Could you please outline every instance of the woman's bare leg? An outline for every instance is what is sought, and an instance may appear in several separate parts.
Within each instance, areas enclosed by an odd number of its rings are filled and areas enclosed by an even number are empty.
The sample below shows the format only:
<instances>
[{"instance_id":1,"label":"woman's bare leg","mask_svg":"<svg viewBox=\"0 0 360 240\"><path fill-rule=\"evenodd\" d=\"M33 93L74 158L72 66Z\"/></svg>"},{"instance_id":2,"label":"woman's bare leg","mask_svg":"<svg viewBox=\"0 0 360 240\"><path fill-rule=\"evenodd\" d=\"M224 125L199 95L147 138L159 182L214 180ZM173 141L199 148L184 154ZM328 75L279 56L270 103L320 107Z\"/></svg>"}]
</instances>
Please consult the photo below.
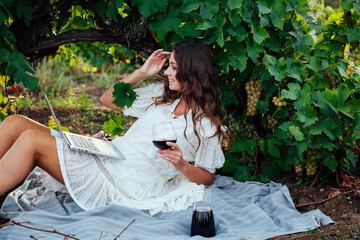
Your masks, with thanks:
<instances>
[{"instance_id":1,"label":"woman's bare leg","mask_svg":"<svg viewBox=\"0 0 360 240\"><path fill-rule=\"evenodd\" d=\"M0 159L3 157L6 152L10 149L13 144L24 131L30 129L36 129L46 133L50 134L50 129L33 120L23 116L19 115L9 115L0 125Z\"/></svg>"},{"instance_id":2,"label":"woman's bare leg","mask_svg":"<svg viewBox=\"0 0 360 240\"><path fill-rule=\"evenodd\" d=\"M39 166L60 182L64 183L58 158L55 137L41 130L35 129L30 129L23 131L10 148L0 160L0 194L3 194L13 188L27 177L34 165Z\"/></svg>"}]
</instances>

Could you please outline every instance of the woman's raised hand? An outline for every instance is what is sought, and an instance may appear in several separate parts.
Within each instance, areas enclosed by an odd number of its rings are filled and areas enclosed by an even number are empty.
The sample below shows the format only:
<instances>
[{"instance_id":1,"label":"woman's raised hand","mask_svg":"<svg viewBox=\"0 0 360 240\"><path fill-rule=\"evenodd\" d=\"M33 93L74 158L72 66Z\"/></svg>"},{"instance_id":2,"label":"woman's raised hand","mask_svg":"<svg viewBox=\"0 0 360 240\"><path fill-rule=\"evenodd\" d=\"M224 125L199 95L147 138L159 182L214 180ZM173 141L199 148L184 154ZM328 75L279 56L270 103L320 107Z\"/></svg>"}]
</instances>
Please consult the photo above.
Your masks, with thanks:
<instances>
[{"instance_id":1,"label":"woman's raised hand","mask_svg":"<svg viewBox=\"0 0 360 240\"><path fill-rule=\"evenodd\" d=\"M166 61L167 60L170 58L171 52L167 52L162 49L157 49L159 50L154 51L146 61L143 66L139 69L142 74L146 77L149 77L154 75L160 72Z\"/></svg>"}]
</instances>

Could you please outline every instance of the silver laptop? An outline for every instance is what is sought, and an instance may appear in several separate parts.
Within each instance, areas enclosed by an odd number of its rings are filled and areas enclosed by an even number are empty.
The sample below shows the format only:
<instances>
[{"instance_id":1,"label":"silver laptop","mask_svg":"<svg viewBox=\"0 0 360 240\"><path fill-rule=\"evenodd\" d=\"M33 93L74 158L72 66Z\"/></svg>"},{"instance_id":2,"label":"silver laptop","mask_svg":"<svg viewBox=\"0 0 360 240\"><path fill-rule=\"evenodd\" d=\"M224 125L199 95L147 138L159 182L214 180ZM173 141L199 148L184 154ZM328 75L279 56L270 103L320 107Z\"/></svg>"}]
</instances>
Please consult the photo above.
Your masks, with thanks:
<instances>
[{"instance_id":1,"label":"silver laptop","mask_svg":"<svg viewBox=\"0 0 360 240\"><path fill-rule=\"evenodd\" d=\"M46 94L42 87L39 85L47 103L53 117L57 125L59 131L62 137L66 142L71 149L84 152L103 156L125 160L125 158L118 148L115 147L112 143L108 141L76 134L62 131L52 107Z\"/></svg>"}]
</instances>

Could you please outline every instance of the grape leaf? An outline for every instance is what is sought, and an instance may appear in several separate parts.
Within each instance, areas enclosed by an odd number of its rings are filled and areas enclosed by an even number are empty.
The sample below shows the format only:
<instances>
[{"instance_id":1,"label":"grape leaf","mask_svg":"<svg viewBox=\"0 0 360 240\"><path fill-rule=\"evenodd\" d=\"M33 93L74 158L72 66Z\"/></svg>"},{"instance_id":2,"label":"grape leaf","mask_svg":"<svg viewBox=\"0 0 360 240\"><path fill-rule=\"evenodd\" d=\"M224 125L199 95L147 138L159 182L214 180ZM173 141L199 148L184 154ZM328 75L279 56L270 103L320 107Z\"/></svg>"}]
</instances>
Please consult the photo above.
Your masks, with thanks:
<instances>
[{"instance_id":1,"label":"grape leaf","mask_svg":"<svg viewBox=\"0 0 360 240\"><path fill-rule=\"evenodd\" d=\"M323 135L318 135L320 136L315 136L312 142L316 148L325 148L331 151L335 148L335 145L329 141L329 138Z\"/></svg>"},{"instance_id":2,"label":"grape leaf","mask_svg":"<svg viewBox=\"0 0 360 240\"><path fill-rule=\"evenodd\" d=\"M282 69L284 64L277 60L275 57L268 54L264 57L263 61L266 66L267 67L270 74L278 81L280 81L284 78L285 78L286 69Z\"/></svg>"},{"instance_id":3,"label":"grape leaf","mask_svg":"<svg viewBox=\"0 0 360 240\"><path fill-rule=\"evenodd\" d=\"M332 130L338 127L338 126L332 119L328 118L323 118L319 120L318 124L319 128L323 130L323 131L332 141L336 140L336 135L330 130Z\"/></svg>"},{"instance_id":4,"label":"grape leaf","mask_svg":"<svg viewBox=\"0 0 360 240\"><path fill-rule=\"evenodd\" d=\"M290 83L286 86L288 86L289 90L283 89L281 91L281 96L288 99L293 100L297 100L300 96L301 92L301 88L299 84L297 83Z\"/></svg>"},{"instance_id":5,"label":"grape leaf","mask_svg":"<svg viewBox=\"0 0 360 240\"><path fill-rule=\"evenodd\" d=\"M355 2L354 5L354 10L358 15L360 12L360 3L359 2Z\"/></svg>"},{"instance_id":6,"label":"grape leaf","mask_svg":"<svg viewBox=\"0 0 360 240\"><path fill-rule=\"evenodd\" d=\"M353 91L354 90L349 90L347 85L345 84L341 84L340 86L333 91L328 89L325 90L324 95L324 100L337 114L339 111L352 118L350 114L350 110L348 107L344 106L345 101L346 101Z\"/></svg>"},{"instance_id":7,"label":"grape leaf","mask_svg":"<svg viewBox=\"0 0 360 240\"><path fill-rule=\"evenodd\" d=\"M231 35L235 37L237 41L241 42L242 41L248 36L248 34L243 26L238 26L236 27L231 27L226 30L231 34L229 35Z\"/></svg>"},{"instance_id":8,"label":"grape leaf","mask_svg":"<svg viewBox=\"0 0 360 240\"><path fill-rule=\"evenodd\" d=\"M306 105L306 106L300 109L296 113L300 121L304 123L304 127L307 127L317 122L318 120L317 113L310 105Z\"/></svg>"},{"instance_id":9,"label":"grape leaf","mask_svg":"<svg viewBox=\"0 0 360 240\"><path fill-rule=\"evenodd\" d=\"M323 76L313 75L308 81L312 88L316 90L322 90L328 87L329 85L329 78L324 78Z\"/></svg>"},{"instance_id":10,"label":"grape leaf","mask_svg":"<svg viewBox=\"0 0 360 240\"><path fill-rule=\"evenodd\" d=\"M180 10L173 8L175 7L170 7L168 13L159 15L151 24L150 26L150 30L155 31L161 40L165 40L165 35L169 32L177 29L181 23L181 19L177 17L179 15L180 11Z\"/></svg>"},{"instance_id":11,"label":"grape leaf","mask_svg":"<svg viewBox=\"0 0 360 240\"><path fill-rule=\"evenodd\" d=\"M307 149L307 145L306 142L300 142L296 144L297 149L298 149L299 154L301 161L303 158L303 152Z\"/></svg>"},{"instance_id":12,"label":"grape leaf","mask_svg":"<svg viewBox=\"0 0 360 240\"><path fill-rule=\"evenodd\" d=\"M240 25L241 21L242 21L240 17L239 16L237 11L232 11L228 16L229 19L232 25L232 26L236 27L236 26Z\"/></svg>"},{"instance_id":13,"label":"grape leaf","mask_svg":"<svg viewBox=\"0 0 360 240\"><path fill-rule=\"evenodd\" d=\"M218 8L219 9L217 4L213 5L206 2L202 4L201 3L200 10L200 16L204 19L210 19L218 12Z\"/></svg>"},{"instance_id":14,"label":"grape leaf","mask_svg":"<svg viewBox=\"0 0 360 240\"><path fill-rule=\"evenodd\" d=\"M134 92L129 83L119 82L114 85L113 97L115 98L113 102L116 106L121 107L121 108L126 106L129 107L132 105L135 100L137 96L138 95Z\"/></svg>"},{"instance_id":15,"label":"grape leaf","mask_svg":"<svg viewBox=\"0 0 360 240\"><path fill-rule=\"evenodd\" d=\"M299 142L304 140L304 138L305 140L304 135L298 126L295 126L293 125L289 127L289 130L296 140L299 141Z\"/></svg>"},{"instance_id":16,"label":"grape leaf","mask_svg":"<svg viewBox=\"0 0 360 240\"><path fill-rule=\"evenodd\" d=\"M167 0L155 0L155 3L157 7L160 12L166 12L168 5L169 4Z\"/></svg>"},{"instance_id":17,"label":"grape leaf","mask_svg":"<svg viewBox=\"0 0 360 240\"><path fill-rule=\"evenodd\" d=\"M0 63L5 63L10 61L10 55L11 55L10 51L7 50L3 48L0 48Z\"/></svg>"},{"instance_id":18,"label":"grape leaf","mask_svg":"<svg viewBox=\"0 0 360 240\"><path fill-rule=\"evenodd\" d=\"M284 24L284 20L280 17L274 12L271 12L270 17L271 20L274 25L275 26L281 30L283 30Z\"/></svg>"},{"instance_id":19,"label":"grape leaf","mask_svg":"<svg viewBox=\"0 0 360 240\"><path fill-rule=\"evenodd\" d=\"M0 24L2 24L4 20L8 19L7 18L7 14L4 13L3 10L0 9Z\"/></svg>"},{"instance_id":20,"label":"grape leaf","mask_svg":"<svg viewBox=\"0 0 360 240\"><path fill-rule=\"evenodd\" d=\"M320 135L323 131L320 127L315 125L311 125L310 127L309 125L309 133L312 135Z\"/></svg>"},{"instance_id":21,"label":"grape leaf","mask_svg":"<svg viewBox=\"0 0 360 240\"><path fill-rule=\"evenodd\" d=\"M22 16L24 17L24 21L27 26L29 26L30 22L32 18L33 9L32 6L32 1L30 0L25 0L21 1L21 4L17 4L16 7L16 13L19 18Z\"/></svg>"},{"instance_id":22,"label":"grape leaf","mask_svg":"<svg viewBox=\"0 0 360 240\"><path fill-rule=\"evenodd\" d=\"M230 173L234 174L237 165L240 164L240 159L238 155L239 154L228 152L226 154L225 152L226 160L223 166L222 171L226 173Z\"/></svg>"},{"instance_id":23,"label":"grape leaf","mask_svg":"<svg viewBox=\"0 0 360 240\"><path fill-rule=\"evenodd\" d=\"M199 0L184 0L183 3L182 8L181 6L181 11L184 13L188 13L192 11L197 10L201 5L203 1Z\"/></svg>"},{"instance_id":24,"label":"grape leaf","mask_svg":"<svg viewBox=\"0 0 360 240\"><path fill-rule=\"evenodd\" d=\"M269 33L263 28L259 26L256 27L252 26L251 31L252 34L253 32L253 37L254 41L258 43L259 44L261 44L265 39L269 37Z\"/></svg>"},{"instance_id":25,"label":"grape leaf","mask_svg":"<svg viewBox=\"0 0 360 240\"><path fill-rule=\"evenodd\" d=\"M324 165L328 167L331 171L333 171L337 168L338 164L338 162L335 158L334 160L334 157L330 155L326 155L324 161L323 160Z\"/></svg>"},{"instance_id":26,"label":"grape leaf","mask_svg":"<svg viewBox=\"0 0 360 240\"><path fill-rule=\"evenodd\" d=\"M33 89L31 90L36 90L39 82L39 80L38 78L33 76L26 72L21 69L18 69L15 73L13 77L14 77L16 83L18 83L22 82L26 88Z\"/></svg>"},{"instance_id":27,"label":"grape leaf","mask_svg":"<svg viewBox=\"0 0 360 240\"><path fill-rule=\"evenodd\" d=\"M122 124L123 126L123 120L121 116L119 115L117 115L111 114L111 118L103 124L104 130L108 133L113 136L120 135L123 131Z\"/></svg>"},{"instance_id":28,"label":"grape leaf","mask_svg":"<svg viewBox=\"0 0 360 240\"><path fill-rule=\"evenodd\" d=\"M283 143L277 139L273 138L275 139L270 139L266 142L268 147L268 151L269 155L273 156L279 159L281 158L281 153L279 148Z\"/></svg>"},{"instance_id":29,"label":"grape leaf","mask_svg":"<svg viewBox=\"0 0 360 240\"><path fill-rule=\"evenodd\" d=\"M353 130L352 137L351 135L352 141L354 141L360 139L360 118L358 115L353 121Z\"/></svg>"},{"instance_id":30,"label":"grape leaf","mask_svg":"<svg viewBox=\"0 0 360 240\"><path fill-rule=\"evenodd\" d=\"M280 17L286 18L286 3L282 0L273 0L268 2L271 2L271 7L272 11L278 15Z\"/></svg>"},{"instance_id":31,"label":"grape leaf","mask_svg":"<svg viewBox=\"0 0 360 240\"><path fill-rule=\"evenodd\" d=\"M227 3L228 6L230 10L232 10L240 8L242 5L243 0L228 0Z\"/></svg>"},{"instance_id":32,"label":"grape leaf","mask_svg":"<svg viewBox=\"0 0 360 240\"><path fill-rule=\"evenodd\" d=\"M306 65L315 72L319 72L318 71L320 67L320 61L318 57L316 56L314 56L310 58L309 64Z\"/></svg>"},{"instance_id":33,"label":"grape leaf","mask_svg":"<svg viewBox=\"0 0 360 240\"><path fill-rule=\"evenodd\" d=\"M232 148L230 152L241 152L245 151L250 154L249 155L253 156L254 154L254 148L256 147L256 143L255 141L251 139L251 140L240 139L234 143Z\"/></svg>"},{"instance_id":34,"label":"grape leaf","mask_svg":"<svg viewBox=\"0 0 360 240\"><path fill-rule=\"evenodd\" d=\"M342 0L341 3L341 7L345 9L348 9L349 10L353 8L353 0Z\"/></svg>"},{"instance_id":35,"label":"grape leaf","mask_svg":"<svg viewBox=\"0 0 360 240\"><path fill-rule=\"evenodd\" d=\"M246 42L247 48L247 52L249 57L254 61L258 58L260 54L263 50L262 46L258 44L255 42L253 42L252 46L250 42Z\"/></svg>"},{"instance_id":36,"label":"grape leaf","mask_svg":"<svg viewBox=\"0 0 360 240\"><path fill-rule=\"evenodd\" d=\"M39 79L33 76L34 72L29 62L25 56L18 52L12 52L9 58L7 69L7 74L10 78L12 80L8 83L11 84L18 83L22 82L26 88L28 88L34 90L37 88Z\"/></svg>"},{"instance_id":37,"label":"grape leaf","mask_svg":"<svg viewBox=\"0 0 360 240\"><path fill-rule=\"evenodd\" d=\"M0 32L0 37L4 37L3 38L8 40L10 42L16 42L16 39L13 33L8 29L5 30L1 31Z\"/></svg>"},{"instance_id":38,"label":"grape leaf","mask_svg":"<svg viewBox=\"0 0 360 240\"><path fill-rule=\"evenodd\" d=\"M304 84L300 94L299 98L295 101L294 106L295 109L299 109L308 105L311 104L311 89L309 85L308 84Z\"/></svg>"},{"instance_id":39,"label":"grape leaf","mask_svg":"<svg viewBox=\"0 0 360 240\"><path fill-rule=\"evenodd\" d=\"M229 53L228 57L229 57L228 61L231 66L232 66L234 70L238 70L241 72L245 70L247 63L248 57L246 56L246 52L244 48L239 44L236 44L228 42L226 43L225 44L225 48L228 49Z\"/></svg>"},{"instance_id":40,"label":"grape leaf","mask_svg":"<svg viewBox=\"0 0 360 240\"><path fill-rule=\"evenodd\" d=\"M265 174L269 176L271 179L275 180L279 175L281 171L281 167L279 165L277 161L266 161L268 162L264 162L262 166L263 166L263 170Z\"/></svg>"},{"instance_id":41,"label":"grape leaf","mask_svg":"<svg viewBox=\"0 0 360 240\"><path fill-rule=\"evenodd\" d=\"M153 1L145 0L133 0L132 3L137 6L141 14L146 18L160 11L160 10L164 11L164 7L166 9L167 4L168 4L166 0L157 0Z\"/></svg>"},{"instance_id":42,"label":"grape leaf","mask_svg":"<svg viewBox=\"0 0 360 240\"><path fill-rule=\"evenodd\" d=\"M261 100L259 100L256 105L256 108L260 113L265 114L266 114L269 109L269 105L268 102Z\"/></svg>"},{"instance_id":43,"label":"grape leaf","mask_svg":"<svg viewBox=\"0 0 360 240\"><path fill-rule=\"evenodd\" d=\"M223 95L221 103L222 106L226 106L224 105L229 104L233 103L238 104L238 101L235 94L234 95L234 90L230 89L227 89L222 91Z\"/></svg>"},{"instance_id":44,"label":"grape leaf","mask_svg":"<svg viewBox=\"0 0 360 240\"><path fill-rule=\"evenodd\" d=\"M260 16L260 25L261 27L265 27L269 25L269 18L266 14L265 16Z\"/></svg>"},{"instance_id":45,"label":"grape leaf","mask_svg":"<svg viewBox=\"0 0 360 240\"><path fill-rule=\"evenodd\" d=\"M267 3L270 3L262 0L256 2L258 6L259 12L264 15L265 14L271 13L271 10L269 4Z\"/></svg>"},{"instance_id":46,"label":"grape leaf","mask_svg":"<svg viewBox=\"0 0 360 240\"><path fill-rule=\"evenodd\" d=\"M321 112L325 114L325 115L329 117L333 117L335 112L332 110L328 104L324 102L324 92L319 91L315 91L311 96L311 99L313 103L315 106L320 108Z\"/></svg>"},{"instance_id":47,"label":"grape leaf","mask_svg":"<svg viewBox=\"0 0 360 240\"><path fill-rule=\"evenodd\" d=\"M250 168L245 166L244 166L241 165L236 167L236 171L233 177L235 181L255 180L255 177L251 175Z\"/></svg>"}]
</instances>

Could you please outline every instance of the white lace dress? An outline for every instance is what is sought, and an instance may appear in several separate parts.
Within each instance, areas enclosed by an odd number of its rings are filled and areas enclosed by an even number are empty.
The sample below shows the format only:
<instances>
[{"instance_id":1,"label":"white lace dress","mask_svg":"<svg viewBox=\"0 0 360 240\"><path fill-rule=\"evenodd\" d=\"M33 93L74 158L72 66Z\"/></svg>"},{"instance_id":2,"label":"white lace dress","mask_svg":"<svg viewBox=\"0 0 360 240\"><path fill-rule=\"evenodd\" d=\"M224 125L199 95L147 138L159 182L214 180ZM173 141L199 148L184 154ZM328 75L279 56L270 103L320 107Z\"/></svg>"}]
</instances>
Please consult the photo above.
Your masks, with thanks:
<instances>
[{"instance_id":1,"label":"white lace dress","mask_svg":"<svg viewBox=\"0 0 360 240\"><path fill-rule=\"evenodd\" d=\"M189 112L186 131L188 140L183 136L186 123L184 116L175 116L173 112L179 100L169 105L152 105L154 96L162 95L163 85L154 84L143 88L135 89L138 96L132 107L124 109L124 114L139 117L124 136L113 139L112 143L122 151L127 160L118 160L70 150L60 137L58 132L51 131L56 138L58 153L62 174L65 182L65 186L61 184L43 172L43 178L46 186L58 191L65 189L79 206L87 210L110 204L114 204L142 210L148 210L152 215L162 211L166 212L186 209L193 204L192 190L204 187L189 181L179 170L168 174L168 163L160 157L152 143L151 134L152 124L170 121L175 127L178 139L177 143L181 149L185 160L193 162L195 166L205 169L212 173L223 165L225 159L217 137L207 138L213 135L215 129L206 117L201 122L202 127L198 129L201 139L201 144L197 152L198 140L194 133L191 112Z\"/></svg>"}]
</instances>

